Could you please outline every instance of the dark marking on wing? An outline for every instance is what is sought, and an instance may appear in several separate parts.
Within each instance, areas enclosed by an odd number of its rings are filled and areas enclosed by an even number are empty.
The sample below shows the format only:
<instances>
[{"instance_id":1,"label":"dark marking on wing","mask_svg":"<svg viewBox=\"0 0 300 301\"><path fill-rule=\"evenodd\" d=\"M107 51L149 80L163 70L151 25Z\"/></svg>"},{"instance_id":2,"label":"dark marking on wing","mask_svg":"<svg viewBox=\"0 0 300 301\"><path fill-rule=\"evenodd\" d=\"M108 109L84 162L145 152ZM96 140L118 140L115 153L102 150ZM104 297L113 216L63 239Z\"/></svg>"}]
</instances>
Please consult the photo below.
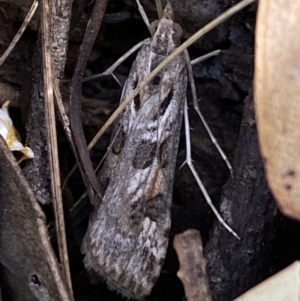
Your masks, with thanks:
<instances>
[{"instance_id":1,"label":"dark marking on wing","mask_svg":"<svg viewBox=\"0 0 300 301\"><path fill-rule=\"evenodd\" d=\"M134 98L134 106L136 111L138 111L140 107L140 94L137 94ZM132 89L133 90L137 87L138 83L138 79L137 79L133 82Z\"/></svg>"},{"instance_id":2,"label":"dark marking on wing","mask_svg":"<svg viewBox=\"0 0 300 301\"><path fill-rule=\"evenodd\" d=\"M137 147L135 151L134 157L132 163L133 167L137 169L144 169L151 165L154 159L156 150L156 143L151 143L147 141L143 140Z\"/></svg>"},{"instance_id":3,"label":"dark marking on wing","mask_svg":"<svg viewBox=\"0 0 300 301\"><path fill-rule=\"evenodd\" d=\"M160 108L159 112L161 116L164 115L164 114L170 103L173 97L173 89L171 88L167 96L163 101L160 106Z\"/></svg>"},{"instance_id":4,"label":"dark marking on wing","mask_svg":"<svg viewBox=\"0 0 300 301\"><path fill-rule=\"evenodd\" d=\"M134 106L136 111L138 111L140 108L140 94L137 94L134 98Z\"/></svg>"},{"instance_id":5,"label":"dark marking on wing","mask_svg":"<svg viewBox=\"0 0 300 301\"><path fill-rule=\"evenodd\" d=\"M151 254L150 257L150 261L153 262L155 261L155 258L153 254Z\"/></svg>"},{"instance_id":6,"label":"dark marking on wing","mask_svg":"<svg viewBox=\"0 0 300 301\"><path fill-rule=\"evenodd\" d=\"M158 194L154 197L150 199L146 200L146 210L145 215L147 218L148 216L150 220L154 222L157 222L157 220L161 220L163 215L167 213L168 209L165 203L164 194L160 193L161 194Z\"/></svg>"},{"instance_id":7,"label":"dark marking on wing","mask_svg":"<svg viewBox=\"0 0 300 301\"><path fill-rule=\"evenodd\" d=\"M169 163L168 152L168 140L171 138L166 138L161 144L159 150L159 161L163 169L167 167Z\"/></svg>"},{"instance_id":8,"label":"dark marking on wing","mask_svg":"<svg viewBox=\"0 0 300 301\"><path fill-rule=\"evenodd\" d=\"M132 226L136 225L136 226L140 225L143 219L144 219L145 207L145 198L143 197L141 198L140 198L135 202L131 205L130 212L130 222Z\"/></svg>"},{"instance_id":9,"label":"dark marking on wing","mask_svg":"<svg viewBox=\"0 0 300 301\"><path fill-rule=\"evenodd\" d=\"M157 131L157 126L153 126L149 128L147 128L148 131L155 132ZM157 117L156 115L153 119L152 117L152 121L156 121L157 120L156 116Z\"/></svg>"},{"instance_id":10,"label":"dark marking on wing","mask_svg":"<svg viewBox=\"0 0 300 301\"><path fill-rule=\"evenodd\" d=\"M138 78L137 80L136 78L132 85L132 90L134 90L137 86L138 82Z\"/></svg>"},{"instance_id":11,"label":"dark marking on wing","mask_svg":"<svg viewBox=\"0 0 300 301\"><path fill-rule=\"evenodd\" d=\"M152 79L151 84L155 86L156 86L160 84L161 77L157 75Z\"/></svg>"},{"instance_id":12,"label":"dark marking on wing","mask_svg":"<svg viewBox=\"0 0 300 301\"><path fill-rule=\"evenodd\" d=\"M154 264L156 263L156 259L152 253L149 258L150 259L149 264L150 269L154 269ZM151 281L152 280L152 276L149 272L147 279L148 277L148 281Z\"/></svg>"},{"instance_id":13,"label":"dark marking on wing","mask_svg":"<svg viewBox=\"0 0 300 301\"><path fill-rule=\"evenodd\" d=\"M146 258L149 252L149 250L148 246L144 246L142 250L142 255L141 253L142 257L145 257Z\"/></svg>"},{"instance_id":14,"label":"dark marking on wing","mask_svg":"<svg viewBox=\"0 0 300 301\"><path fill-rule=\"evenodd\" d=\"M159 47L154 45L152 48L152 52L156 54L156 55L165 56L167 55L167 48L165 47ZM157 63L155 67L158 65Z\"/></svg>"},{"instance_id":15,"label":"dark marking on wing","mask_svg":"<svg viewBox=\"0 0 300 301\"><path fill-rule=\"evenodd\" d=\"M112 152L113 154L118 155L120 154L124 146L125 142L125 134L123 130L121 128L120 132L119 132L117 137L112 146Z\"/></svg>"}]
</instances>

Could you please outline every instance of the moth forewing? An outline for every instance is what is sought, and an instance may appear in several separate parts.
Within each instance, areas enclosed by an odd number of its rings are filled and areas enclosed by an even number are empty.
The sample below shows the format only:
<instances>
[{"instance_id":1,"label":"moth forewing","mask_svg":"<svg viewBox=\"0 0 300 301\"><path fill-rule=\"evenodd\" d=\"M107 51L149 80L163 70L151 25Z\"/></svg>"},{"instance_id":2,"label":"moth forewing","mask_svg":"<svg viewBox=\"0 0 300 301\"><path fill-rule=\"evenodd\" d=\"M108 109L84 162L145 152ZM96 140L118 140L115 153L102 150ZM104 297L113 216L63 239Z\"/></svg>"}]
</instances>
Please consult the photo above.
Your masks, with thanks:
<instances>
[{"instance_id":1,"label":"moth forewing","mask_svg":"<svg viewBox=\"0 0 300 301\"><path fill-rule=\"evenodd\" d=\"M84 262L87 268L93 270L102 276L111 288L130 298L141 299L150 293L160 273L167 249L170 224L170 215L174 175L187 81L184 56L179 55L158 74L134 99L128 106L116 122L114 132L117 136L109 154L100 178L101 184L106 187L102 202L97 210L91 217L87 233L85 237L82 249L85 256ZM173 12L170 4L168 4L153 36L141 49L133 65L124 89L121 102L149 75L151 71L176 49L176 37L172 18Z\"/></svg>"}]
</instances>

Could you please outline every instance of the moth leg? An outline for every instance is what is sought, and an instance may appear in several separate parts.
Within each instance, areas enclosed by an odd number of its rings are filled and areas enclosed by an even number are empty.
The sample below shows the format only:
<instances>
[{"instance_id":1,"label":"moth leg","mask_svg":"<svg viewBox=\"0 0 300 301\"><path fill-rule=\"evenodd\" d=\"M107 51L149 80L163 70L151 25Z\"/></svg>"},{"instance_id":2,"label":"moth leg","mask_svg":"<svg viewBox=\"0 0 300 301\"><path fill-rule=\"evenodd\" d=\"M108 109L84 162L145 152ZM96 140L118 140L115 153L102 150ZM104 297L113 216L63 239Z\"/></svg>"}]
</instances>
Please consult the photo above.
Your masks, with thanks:
<instances>
[{"instance_id":1,"label":"moth leg","mask_svg":"<svg viewBox=\"0 0 300 301\"><path fill-rule=\"evenodd\" d=\"M120 84L118 80L116 78L113 73L116 68L132 54L144 45L146 40L149 40L147 39L140 42L134 46L129 50L122 56L112 65L106 70L102 73L93 75L88 77L83 78L82 82L90 81L91 80L102 77L110 75L112 75L116 81Z\"/></svg>"},{"instance_id":2,"label":"moth leg","mask_svg":"<svg viewBox=\"0 0 300 301\"><path fill-rule=\"evenodd\" d=\"M189 122L188 115L188 108L186 99L185 98L184 111L185 135L186 139L186 162L190 169L193 175L196 180L198 185L202 192L208 204L221 224L231 233L238 239L240 239L240 238L236 232L226 223L217 210L212 202L210 197L199 176L193 164L191 154L190 132Z\"/></svg>"},{"instance_id":3,"label":"moth leg","mask_svg":"<svg viewBox=\"0 0 300 301\"><path fill-rule=\"evenodd\" d=\"M232 177L234 176L234 172L232 166L227 157L218 143L212 132L209 127L205 119L200 110L197 99L195 84L192 71L190 59L187 50L185 50L184 53L186 61L187 68L190 81L190 84L193 97L193 105L205 128L210 137L211 141L213 142L221 156L225 162L229 170ZM202 61L207 58L218 54L222 51L221 50L217 50L199 58L192 62L196 61L198 62Z\"/></svg>"},{"instance_id":4,"label":"moth leg","mask_svg":"<svg viewBox=\"0 0 300 301\"><path fill-rule=\"evenodd\" d=\"M190 63L192 66L197 64L211 57L219 55L222 51L223 53L223 51L219 49L214 51L213 51L206 54L202 56L198 57L198 58L191 61L190 62Z\"/></svg>"}]
</instances>

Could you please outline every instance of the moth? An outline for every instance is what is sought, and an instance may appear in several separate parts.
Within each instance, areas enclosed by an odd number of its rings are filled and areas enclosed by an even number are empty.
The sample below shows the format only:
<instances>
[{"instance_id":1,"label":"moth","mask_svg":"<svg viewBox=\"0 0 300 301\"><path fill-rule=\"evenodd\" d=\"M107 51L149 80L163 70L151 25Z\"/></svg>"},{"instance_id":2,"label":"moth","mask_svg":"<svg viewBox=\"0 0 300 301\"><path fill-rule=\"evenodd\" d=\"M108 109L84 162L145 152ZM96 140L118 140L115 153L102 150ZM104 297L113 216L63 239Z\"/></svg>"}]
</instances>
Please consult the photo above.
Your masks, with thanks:
<instances>
[{"instance_id":1,"label":"moth","mask_svg":"<svg viewBox=\"0 0 300 301\"><path fill-rule=\"evenodd\" d=\"M160 274L166 253L171 222L170 216L175 168L179 138L187 86L187 76L184 55L179 55L158 74L134 99L117 119L113 133L112 146L100 175L100 182L105 188L102 202L91 216L87 232L83 241L82 250L85 255L84 262L87 269L95 272L104 278L110 288L129 298L140 299L149 295ZM139 85L142 80L178 46L182 29L173 20L173 12L170 2L165 7L161 20L151 23L152 37L145 41L134 62L122 93L121 102L125 99L128 94Z\"/></svg>"}]
</instances>

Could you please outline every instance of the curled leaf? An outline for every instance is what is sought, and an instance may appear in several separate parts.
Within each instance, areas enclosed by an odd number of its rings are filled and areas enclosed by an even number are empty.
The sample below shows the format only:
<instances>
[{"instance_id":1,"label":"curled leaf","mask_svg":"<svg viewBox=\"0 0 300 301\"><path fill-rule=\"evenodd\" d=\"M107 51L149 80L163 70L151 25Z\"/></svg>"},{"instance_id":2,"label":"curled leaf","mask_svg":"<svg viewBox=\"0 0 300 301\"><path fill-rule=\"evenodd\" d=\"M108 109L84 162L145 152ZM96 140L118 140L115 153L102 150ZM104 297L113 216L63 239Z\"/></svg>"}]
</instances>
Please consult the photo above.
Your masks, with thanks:
<instances>
[{"instance_id":1,"label":"curled leaf","mask_svg":"<svg viewBox=\"0 0 300 301\"><path fill-rule=\"evenodd\" d=\"M0 134L5 140L9 148L12 152L16 151L21 153L21 156L18 156L18 160L17 158L18 163L26 159L34 158L34 154L32 150L28 147L26 147L18 140L20 139L18 134L9 115L8 109L9 103L9 101L6 101L2 106L0 110Z\"/></svg>"}]
</instances>

